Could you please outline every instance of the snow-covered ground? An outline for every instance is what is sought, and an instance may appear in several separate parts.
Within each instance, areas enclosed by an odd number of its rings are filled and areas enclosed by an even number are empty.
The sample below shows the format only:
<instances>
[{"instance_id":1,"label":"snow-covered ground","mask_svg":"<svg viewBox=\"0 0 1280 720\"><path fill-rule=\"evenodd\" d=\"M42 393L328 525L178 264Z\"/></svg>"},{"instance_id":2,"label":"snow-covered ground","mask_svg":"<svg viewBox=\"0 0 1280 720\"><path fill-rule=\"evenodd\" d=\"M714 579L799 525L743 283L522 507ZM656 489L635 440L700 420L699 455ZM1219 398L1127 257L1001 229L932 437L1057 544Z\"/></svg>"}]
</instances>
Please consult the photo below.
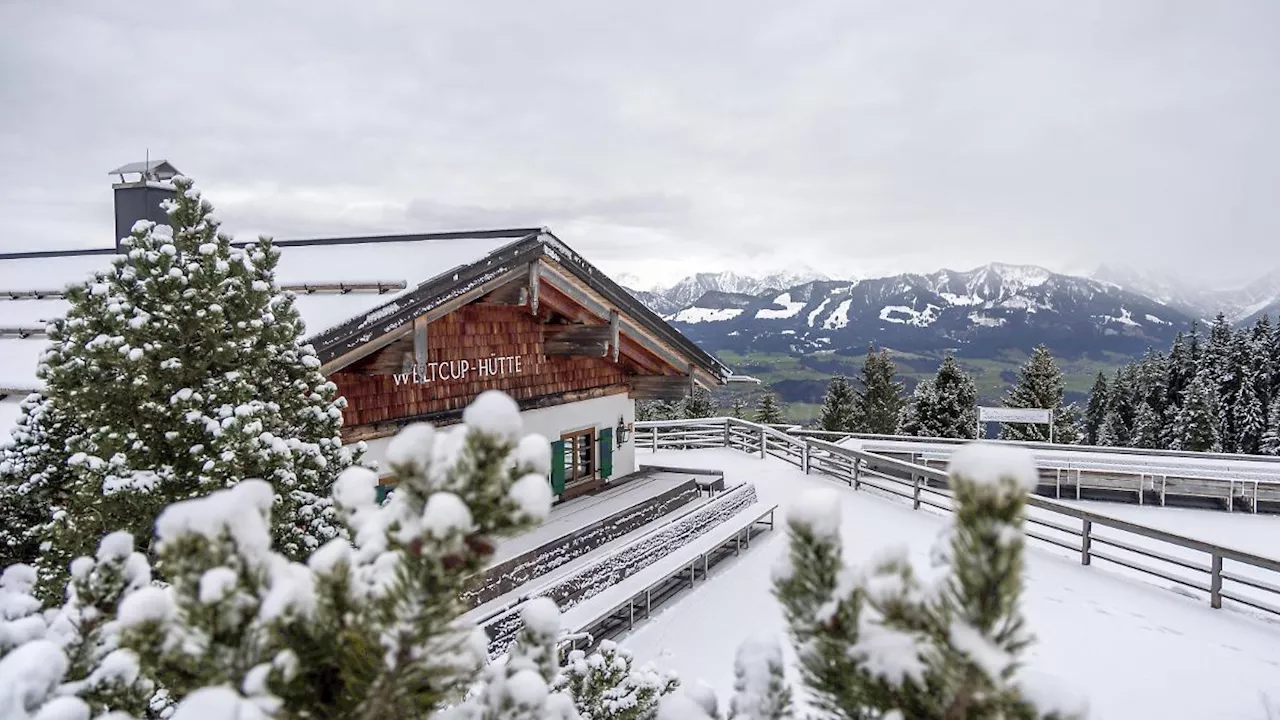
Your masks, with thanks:
<instances>
[{"instance_id":1,"label":"snow-covered ground","mask_svg":"<svg viewBox=\"0 0 1280 720\"><path fill-rule=\"evenodd\" d=\"M1039 642L1025 655L1032 669L1053 676L1091 702L1091 718L1266 718L1263 693L1280 702L1280 624L1235 610L1212 610L1203 602L1158 585L1136 581L1102 563L1085 568L1076 560L1032 542L1028 547L1028 583L1022 605ZM782 526L737 560L727 561L709 582L699 586L620 641L641 659L677 670L687 684L703 679L724 699L733 693L733 653L749 633L775 634L785 641L785 627L777 602L771 595L770 570L788 545ZM849 558L864 563L885 546L905 545L913 557L923 562L946 518L869 492L842 491L843 532ZM805 474L780 460L755 458L729 449L654 452L648 460L663 465L723 468L727 479L755 482L761 501L786 507L803 489L832 486L833 481ZM1239 515L1186 515L1192 512L1118 506L1096 502L1099 511L1144 512L1143 521L1261 551L1278 526L1266 521L1237 525L1233 537L1211 537L1234 520L1256 520ZM1178 519L1194 528L1172 526Z\"/></svg>"}]
</instances>

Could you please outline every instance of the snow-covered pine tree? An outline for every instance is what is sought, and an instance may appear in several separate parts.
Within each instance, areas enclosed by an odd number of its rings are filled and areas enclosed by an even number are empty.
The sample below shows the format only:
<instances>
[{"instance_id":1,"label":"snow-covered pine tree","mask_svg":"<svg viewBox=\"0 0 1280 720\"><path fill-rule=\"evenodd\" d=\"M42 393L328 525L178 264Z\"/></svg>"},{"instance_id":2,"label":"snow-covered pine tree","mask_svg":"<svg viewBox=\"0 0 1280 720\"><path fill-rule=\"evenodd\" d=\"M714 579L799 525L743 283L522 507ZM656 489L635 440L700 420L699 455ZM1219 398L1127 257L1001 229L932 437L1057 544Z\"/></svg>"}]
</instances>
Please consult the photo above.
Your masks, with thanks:
<instances>
[{"instance_id":1,"label":"snow-covered pine tree","mask_svg":"<svg viewBox=\"0 0 1280 720\"><path fill-rule=\"evenodd\" d=\"M1264 434L1260 449L1263 454L1274 455L1280 455L1280 394L1273 400L1269 410L1270 421L1267 430Z\"/></svg>"},{"instance_id":2,"label":"snow-covered pine tree","mask_svg":"<svg viewBox=\"0 0 1280 720\"><path fill-rule=\"evenodd\" d=\"M1053 411L1054 433L1056 439L1058 427L1063 420L1061 411L1064 392L1064 384L1061 372L1047 347L1041 344L1034 349L1031 356L1020 369L1017 382L1002 401L1003 407L1049 409ZM1004 423L1001 428L1001 439L1040 442L1048 442L1050 434L1048 426L1022 423Z\"/></svg>"},{"instance_id":3,"label":"snow-covered pine tree","mask_svg":"<svg viewBox=\"0 0 1280 720\"><path fill-rule=\"evenodd\" d=\"M940 364L938 371L923 389L918 385L911 401L917 406L906 413L915 417L916 432L903 432L907 434L928 437L957 438L975 438L977 434L977 390L972 378L960 368L953 356L947 355Z\"/></svg>"},{"instance_id":4,"label":"snow-covered pine tree","mask_svg":"<svg viewBox=\"0 0 1280 720\"><path fill-rule=\"evenodd\" d=\"M730 410L731 416L737 419L746 419L746 402L742 397L738 396L733 399Z\"/></svg>"},{"instance_id":5,"label":"snow-covered pine tree","mask_svg":"<svg viewBox=\"0 0 1280 720\"><path fill-rule=\"evenodd\" d=\"M697 386L684 398L681 416L686 419L707 418L715 415L716 409L711 394L707 389Z\"/></svg>"},{"instance_id":6,"label":"snow-covered pine tree","mask_svg":"<svg viewBox=\"0 0 1280 720\"><path fill-rule=\"evenodd\" d=\"M903 392L904 384L896 380L896 367L887 350L881 349L877 352L873 345L869 350L860 373L861 389L856 391L855 416L861 431L876 434L891 434L895 432L904 402Z\"/></svg>"},{"instance_id":7,"label":"snow-covered pine tree","mask_svg":"<svg viewBox=\"0 0 1280 720\"><path fill-rule=\"evenodd\" d=\"M633 667L633 658L630 652L620 648L612 641L604 640L596 652L589 655L579 649L569 652L567 663L554 687L571 696L579 716L584 720L649 720L655 716L660 698L676 690L680 680L672 673L660 673L653 666Z\"/></svg>"},{"instance_id":8,"label":"snow-covered pine tree","mask_svg":"<svg viewBox=\"0 0 1280 720\"><path fill-rule=\"evenodd\" d=\"M1259 454L1263 437L1267 429L1267 407L1257 393L1256 367L1250 367L1246 365L1241 368L1242 375L1233 405L1234 416L1232 423L1236 433L1235 452L1249 454Z\"/></svg>"},{"instance_id":9,"label":"snow-covered pine tree","mask_svg":"<svg viewBox=\"0 0 1280 720\"><path fill-rule=\"evenodd\" d=\"M1206 367L1193 378L1184 394L1182 405L1172 424L1170 435L1169 449L1195 451L1221 451L1217 436L1217 409L1215 405L1214 381L1211 376L1210 367Z\"/></svg>"},{"instance_id":10,"label":"snow-covered pine tree","mask_svg":"<svg viewBox=\"0 0 1280 720\"><path fill-rule=\"evenodd\" d=\"M932 378L923 378L918 382L910 395L900 414L897 434L916 437L928 437L932 429L927 420L934 416L934 407L937 401Z\"/></svg>"},{"instance_id":11,"label":"snow-covered pine tree","mask_svg":"<svg viewBox=\"0 0 1280 720\"><path fill-rule=\"evenodd\" d=\"M1177 409L1181 407L1182 396L1187 386L1195 374L1196 369L1182 332L1178 332L1174 339L1169 352L1165 366L1164 390L1166 414L1166 425L1176 415Z\"/></svg>"},{"instance_id":12,"label":"snow-covered pine tree","mask_svg":"<svg viewBox=\"0 0 1280 720\"><path fill-rule=\"evenodd\" d=\"M1218 313L1210 327L1209 337L1205 345L1198 371L1207 371L1216 412L1215 419L1215 435L1223 452L1236 452L1235 407L1241 351L1236 334L1223 313Z\"/></svg>"},{"instance_id":13,"label":"snow-covered pine tree","mask_svg":"<svg viewBox=\"0 0 1280 720\"><path fill-rule=\"evenodd\" d=\"M69 467L64 503L46 535L51 547L38 561L43 587L60 587L70 559L90 552L104 533L121 527L136 537L149 537L152 520L169 501L200 496L246 477L267 479L276 493L273 532L283 553L297 559L338 534L327 492L336 476L356 460L338 437L345 401L321 373L313 348L300 342L304 329L291 293L281 293L273 280L279 253L265 237L246 249L234 248L189 179L178 176L176 200L166 201L171 225L139 221L110 269L66 290L70 310L48 326L51 347L38 368L49 402L65 417L73 417L82 430L66 440L64 461Z\"/></svg>"},{"instance_id":14,"label":"snow-covered pine tree","mask_svg":"<svg viewBox=\"0 0 1280 720\"><path fill-rule=\"evenodd\" d=\"M1280 357L1273 357L1275 332L1272 326L1269 316L1264 314L1256 322L1250 331L1249 340L1250 361L1255 365L1256 394L1266 402L1272 398L1276 372Z\"/></svg>"},{"instance_id":15,"label":"snow-covered pine tree","mask_svg":"<svg viewBox=\"0 0 1280 720\"><path fill-rule=\"evenodd\" d=\"M1136 414L1131 442L1132 447L1155 449L1163 448L1164 442L1164 427L1163 420L1148 402L1144 401L1140 404Z\"/></svg>"},{"instance_id":16,"label":"snow-covered pine tree","mask_svg":"<svg viewBox=\"0 0 1280 720\"><path fill-rule=\"evenodd\" d=\"M52 520L52 509L63 505L71 471L64 448L67 439L82 432L76 424L40 393L34 393L25 398L19 407L19 415L9 443L0 438L0 517L5 519L0 525L0 568L17 563L32 564L36 561L41 540Z\"/></svg>"},{"instance_id":17,"label":"snow-covered pine tree","mask_svg":"<svg viewBox=\"0 0 1280 720\"><path fill-rule=\"evenodd\" d=\"M828 388L820 414L819 427L823 430L837 432L858 432L857 416L855 414L855 397L853 389L848 380L843 375L835 375L829 383Z\"/></svg>"},{"instance_id":18,"label":"snow-covered pine tree","mask_svg":"<svg viewBox=\"0 0 1280 720\"><path fill-rule=\"evenodd\" d=\"M1280 321L1277 321L1273 326L1269 348L1267 355L1270 361L1272 385L1270 389L1270 396L1274 398L1280 395Z\"/></svg>"},{"instance_id":19,"label":"snow-covered pine tree","mask_svg":"<svg viewBox=\"0 0 1280 720\"><path fill-rule=\"evenodd\" d=\"M1163 418L1167 403L1165 389L1165 383L1169 361L1167 356L1160 352L1154 351L1149 348L1139 362L1137 372L1138 398L1140 402L1145 402L1150 405L1157 415Z\"/></svg>"},{"instance_id":20,"label":"snow-covered pine tree","mask_svg":"<svg viewBox=\"0 0 1280 720\"><path fill-rule=\"evenodd\" d=\"M753 419L756 423L765 424L780 424L784 422L783 412L774 393L766 390L762 393Z\"/></svg>"},{"instance_id":21,"label":"snow-covered pine tree","mask_svg":"<svg viewBox=\"0 0 1280 720\"><path fill-rule=\"evenodd\" d=\"M1061 718L1083 714L1083 706L1036 707L1033 700L1050 696L1023 674L1020 656L1032 642L1021 615L1025 502L1038 477L1030 453L1020 449L970 443L952 455L950 477L956 510L953 524L934 556L946 567L936 582L920 580L902 549L869 568L848 567L843 557L839 498L830 490L809 491L788 510L790 552L775 572L775 592L781 602L799 660L799 670L815 709L833 717L858 718L906 717L919 720L976 717Z\"/></svg>"},{"instance_id":22,"label":"snow-covered pine tree","mask_svg":"<svg viewBox=\"0 0 1280 720\"><path fill-rule=\"evenodd\" d=\"M1099 372L1091 389L1083 420L1083 431L1085 445L1099 445L1098 439L1100 431L1105 419L1109 400L1109 388L1105 373Z\"/></svg>"},{"instance_id":23,"label":"snow-covered pine tree","mask_svg":"<svg viewBox=\"0 0 1280 720\"><path fill-rule=\"evenodd\" d=\"M639 400L636 404L636 417L638 421L666 421L680 419L683 408L682 404L671 401L660 400L656 401L650 400Z\"/></svg>"},{"instance_id":24,"label":"snow-covered pine tree","mask_svg":"<svg viewBox=\"0 0 1280 720\"><path fill-rule=\"evenodd\" d=\"M1137 410L1136 370L1132 364L1117 369L1110 386L1109 401L1102 428L1099 431L1099 445L1120 447L1131 446Z\"/></svg>"},{"instance_id":25,"label":"snow-covered pine tree","mask_svg":"<svg viewBox=\"0 0 1280 720\"><path fill-rule=\"evenodd\" d=\"M753 637L741 643L735 658L735 693L731 700L728 720L782 720L792 717L793 710L791 689L786 681L781 647L775 638Z\"/></svg>"},{"instance_id":26,"label":"snow-covered pine tree","mask_svg":"<svg viewBox=\"0 0 1280 720\"><path fill-rule=\"evenodd\" d=\"M104 537L96 556L74 560L68 604L41 614L30 592L35 573L21 564L5 571L0 587L6 610L0 647L0 696L21 688L23 709L32 717L87 717L117 710L139 717L155 715L141 705L155 683L175 705L171 720L211 717L420 718L454 703L454 717L476 720L533 720L574 717L571 699L554 691L559 614L550 600L529 602L523 610L525 631L507 663L493 666L482 691L468 702L462 697L487 660L485 633L458 619L465 609L458 596L470 578L491 561L497 538L524 531L545 517L550 507L549 446L545 437L522 436L519 409L509 397L492 391L481 394L464 412L462 425L443 432L421 424L404 429L388 448L389 465L400 480L397 491L381 506L375 499L376 473L361 467L347 468L332 487L336 519L353 539L334 537L298 564L281 555L271 531L276 489L255 478L166 507L155 522L156 548L169 585L150 584L150 567L124 532Z\"/></svg>"}]
</instances>

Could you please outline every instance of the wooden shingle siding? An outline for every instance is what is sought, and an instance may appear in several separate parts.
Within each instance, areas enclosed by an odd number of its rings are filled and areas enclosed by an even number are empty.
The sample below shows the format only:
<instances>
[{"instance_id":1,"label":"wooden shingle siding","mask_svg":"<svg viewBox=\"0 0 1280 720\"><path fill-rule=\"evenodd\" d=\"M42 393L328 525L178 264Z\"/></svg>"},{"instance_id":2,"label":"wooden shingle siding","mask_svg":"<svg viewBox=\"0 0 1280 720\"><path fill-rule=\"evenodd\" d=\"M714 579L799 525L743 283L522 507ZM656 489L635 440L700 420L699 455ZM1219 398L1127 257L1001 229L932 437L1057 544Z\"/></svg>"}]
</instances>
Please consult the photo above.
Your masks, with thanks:
<instances>
[{"instance_id":1,"label":"wooden shingle siding","mask_svg":"<svg viewBox=\"0 0 1280 720\"><path fill-rule=\"evenodd\" d=\"M445 379L423 384L397 384L391 374L367 375L369 368L399 367L406 351L397 344L374 356L329 376L348 403L343 422L349 428L463 408L485 389L500 389L519 400L620 385L627 382L628 372L607 358L554 356L543 356L544 327L522 306L468 305L428 325L427 332L427 362L467 360L473 363L482 358L520 356L521 374L482 377L473 371L464 380Z\"/></svg>"}]
</instances>

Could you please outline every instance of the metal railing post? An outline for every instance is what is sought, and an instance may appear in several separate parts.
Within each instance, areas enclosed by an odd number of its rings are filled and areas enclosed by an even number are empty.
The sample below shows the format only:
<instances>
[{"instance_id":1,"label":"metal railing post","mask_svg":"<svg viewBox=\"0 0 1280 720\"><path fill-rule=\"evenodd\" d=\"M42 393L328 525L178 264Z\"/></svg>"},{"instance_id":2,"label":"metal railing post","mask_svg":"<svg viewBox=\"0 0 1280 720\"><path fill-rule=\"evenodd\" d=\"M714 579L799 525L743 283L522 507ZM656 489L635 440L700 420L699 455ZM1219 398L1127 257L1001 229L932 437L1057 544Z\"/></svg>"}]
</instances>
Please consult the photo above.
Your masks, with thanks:
<instances>
[{"instance_id":1,"label":"metal railing post","mask_svg":"<svg viewBox=\"0 0 1280 720\"><path fill-rule=\"evenodd\" d=\"M1085 519L1082 522L1082 534L1081 557L1082 565L1090 565L1091 561L1091 528L1092 524L1091 520Z\"/></svg>"},{"instance_id":2,"label":"metal railing post","mask_svg":"<svg viewBox=\"0 0 1280 720\"><path fill-rule=\"evenodd\" d=\"M1222 573L1223 559L1220 554L1214 553L1211 560L1210 583L1211 607L1217 609L1222 608L1222 599L1221 595L1222 585Z\"/></svg>"}]
</instances>

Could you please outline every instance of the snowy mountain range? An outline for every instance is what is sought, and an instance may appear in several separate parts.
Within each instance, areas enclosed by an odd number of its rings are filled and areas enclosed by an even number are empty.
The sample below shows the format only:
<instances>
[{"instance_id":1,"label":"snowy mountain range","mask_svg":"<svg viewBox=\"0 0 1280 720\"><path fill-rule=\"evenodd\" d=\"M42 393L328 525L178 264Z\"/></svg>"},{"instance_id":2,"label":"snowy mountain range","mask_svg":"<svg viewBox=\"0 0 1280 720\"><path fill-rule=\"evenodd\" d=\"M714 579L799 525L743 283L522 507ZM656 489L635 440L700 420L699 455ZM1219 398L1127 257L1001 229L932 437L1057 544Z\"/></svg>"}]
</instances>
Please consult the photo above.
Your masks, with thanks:
<instances>
[{"instance_id":1,"label":"snowy mountain range","mask_svg":"<svg viewBox=\"0 0 1280 720\"><path fill-rule=\"evenodd\" d=\"M1027 350L1042 342L1064 356L1094 355L1108 351L1132 356L1150 347L1166 348L1176 331L1187 330L1196 314L1121 286L1119 282L1060 274L1037 267L995 263L964 272L942 270L928 274L905 274L860 280L771 277L753 279L732 273L696 274L669 288L631 292L710 351L810 353L825 350L860 356L871 342L906 352L934 353L953 349L970 358L994 357L1006 349Z\"/></svg>"},{"instance_id":2,"label":"snowy mountain range","mask_svg":"<svg viewBox=\"0 0 1280 720\"><path fill-rule=\"evenodd\" d=\"M1264 313L1274 318L1280 315L1280 267L1241 287L1226 289L1200 287L1189 281L1166 273L1138 269L1120 265L1102 265L1092 274L1092 278L1144 295L1173 307L1191 316L1209 320L1222 311L1231 322L1239 325L1250 324Z\"/></svg>"}]
</instances>

